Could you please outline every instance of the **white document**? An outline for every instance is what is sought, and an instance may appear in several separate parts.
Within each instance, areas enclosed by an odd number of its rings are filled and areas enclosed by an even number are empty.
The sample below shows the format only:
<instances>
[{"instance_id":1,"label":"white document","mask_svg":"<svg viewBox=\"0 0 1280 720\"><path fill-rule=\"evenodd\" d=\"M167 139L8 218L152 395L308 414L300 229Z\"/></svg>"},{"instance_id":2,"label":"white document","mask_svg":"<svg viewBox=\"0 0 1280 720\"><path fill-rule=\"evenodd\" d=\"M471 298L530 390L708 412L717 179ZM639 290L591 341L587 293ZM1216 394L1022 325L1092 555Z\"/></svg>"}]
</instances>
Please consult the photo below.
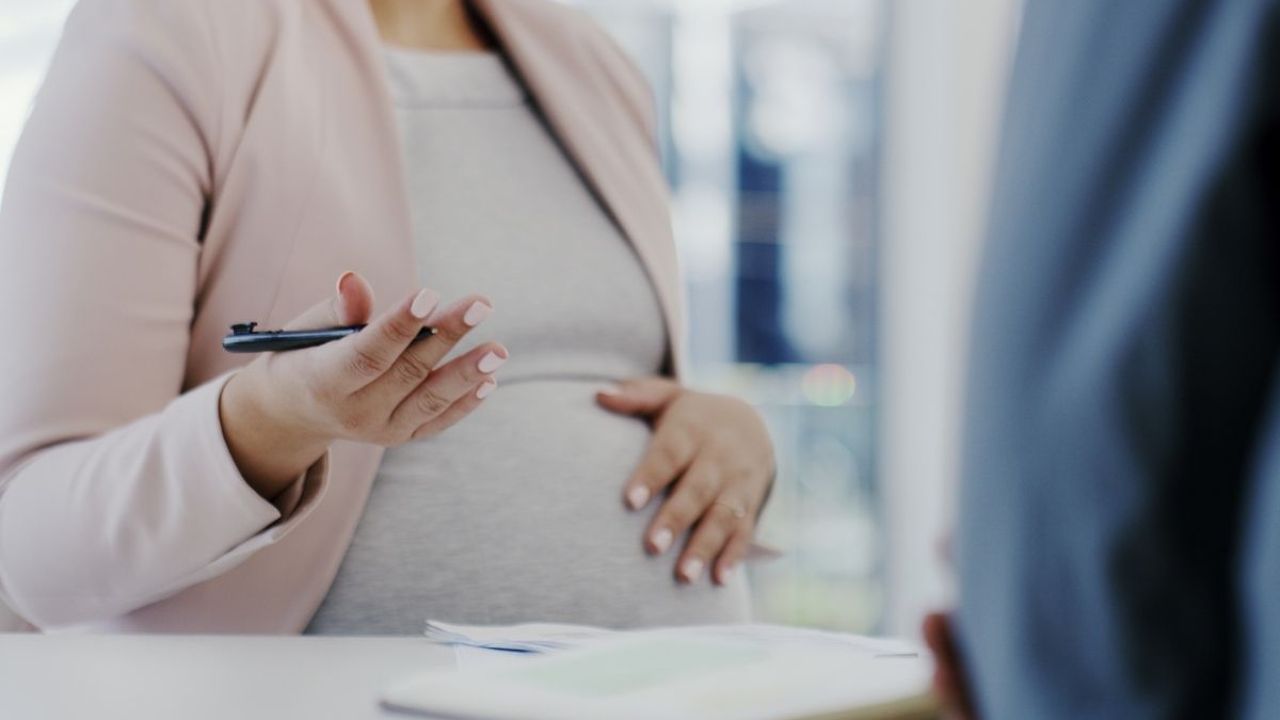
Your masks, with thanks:
<instances>
[{"instance_id":1,"label":"white document","mask_svg":"<svg viewBox=\"0 0 1280 720\"><path fill-rule=\"evenodd\" d=\"M428 672L396 685L383 695L385 707L451 718L499 720L611 720L694 720L787 720L812 717L912 717L911 710L926 711L931 664L919 649L907 643L792 628L744 625L665 629L633 632L569 633L580 641L575 649L550 651L540 657L524 649L524 661L464 664L459 672ZM475 642L479 636L498 645L534 644L547 642L542 634L446 626L449 632ZM461 649L477 653L475 644L462 643ZM879 712L895 707L901 714ZM550 634L562 638L563 628Z\"/></svg>"},{"instance_id":2,"label":"white document","mask_svg":"<svg viewBox=\"0 0 1280 720\"><path fill-rule=\"evenodd\" d=\"M874 656L917 656L920 649L911 643L891 638L881 638L787 626L763 624L731 624L658 628L640 631L618 631L583 625L536 623L500 626L464 625L429 619L425 633L429 640L442 644L508 652L541 653L585 647L618 636L673 632L704 637L738 638L751 641L796 642L862 651Z\"/></svg>"},{"instance_id":3,"label":"white document","mask_svg":"<svg viewBox=\"0 0 1280 720\"><path fill-rule=\"evenodd\" d=\"M459 625L435 620L428 620L425 635L429 640L442 644L511 652L538 653L582 647L590 643L613 635L615 631L590 626L561 624L535 623L501 626Z\"/></svg>"}]
</instances>

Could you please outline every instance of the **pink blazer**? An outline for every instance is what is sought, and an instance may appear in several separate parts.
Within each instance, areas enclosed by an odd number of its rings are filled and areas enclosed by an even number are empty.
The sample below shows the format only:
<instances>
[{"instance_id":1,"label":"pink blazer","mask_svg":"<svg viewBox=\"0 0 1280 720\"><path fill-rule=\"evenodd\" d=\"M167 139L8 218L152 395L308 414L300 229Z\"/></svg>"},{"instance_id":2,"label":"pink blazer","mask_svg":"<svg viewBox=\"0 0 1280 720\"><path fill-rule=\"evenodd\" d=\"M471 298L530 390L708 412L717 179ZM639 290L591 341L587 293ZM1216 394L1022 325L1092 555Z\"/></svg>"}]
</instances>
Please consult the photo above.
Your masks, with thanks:
<instances>
[{"instance_id":1,"label":"pink blazer","mask_svg":"<svg viewBox=\"0 0 1280 720\"><path fill-rule=\"evenodd\" d=\"M71 18L13 160L0 215L0 304L6 315L0 347L0 598L35 627L131 631L295 633L303 629L326 593L352 536L381 456L380 447L339 442L274 504L263 501L244 483L226 448L217 412L220 389L242 360L221 351L219 340L233 322L253 319L275 327L332 292L338 274L352 268L368 277L382 303L400 299L417 286L400 152L375 24L364 0L81 0ZM656 159L654 118L645 80L601 30L578 11L544 0L474 0L570 155L639 254L658 292L668 324L672 365L679 367L682 305L664 183Z\"/></svg>"}]
</instances>

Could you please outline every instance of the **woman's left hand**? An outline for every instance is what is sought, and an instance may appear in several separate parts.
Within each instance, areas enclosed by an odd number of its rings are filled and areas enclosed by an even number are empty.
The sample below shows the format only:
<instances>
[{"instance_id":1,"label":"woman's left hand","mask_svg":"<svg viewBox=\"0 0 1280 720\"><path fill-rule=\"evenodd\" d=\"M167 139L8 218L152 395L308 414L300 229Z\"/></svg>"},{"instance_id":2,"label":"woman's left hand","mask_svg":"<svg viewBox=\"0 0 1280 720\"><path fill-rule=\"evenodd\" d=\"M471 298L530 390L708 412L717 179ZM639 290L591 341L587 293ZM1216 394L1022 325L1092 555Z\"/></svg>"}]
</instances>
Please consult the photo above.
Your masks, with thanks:
<instances>
[{"instance_id":1,"label":"woman's left hand","mask_svg":"<svg viewBox=\"0 0 1280 720\"><path fill-rule=\"evenodd\" d=\"M732 397L687 390L672 380L654 377L625 381L615 389L599 392L598 402L613 412L650 417L654 425L653 439L643 459L624 487L624 500L632 510L639 510L666 490L667 496L646 532L644 543L649 554L660 555L670 548L674 540L692 527L689 539L676 564L676 579L689 583L696 582L709 567L715 583L725 585L751 545L758 514L768 494L776 471L771 440L758 413L749 404Z\"/></svg>"}]
</instances>

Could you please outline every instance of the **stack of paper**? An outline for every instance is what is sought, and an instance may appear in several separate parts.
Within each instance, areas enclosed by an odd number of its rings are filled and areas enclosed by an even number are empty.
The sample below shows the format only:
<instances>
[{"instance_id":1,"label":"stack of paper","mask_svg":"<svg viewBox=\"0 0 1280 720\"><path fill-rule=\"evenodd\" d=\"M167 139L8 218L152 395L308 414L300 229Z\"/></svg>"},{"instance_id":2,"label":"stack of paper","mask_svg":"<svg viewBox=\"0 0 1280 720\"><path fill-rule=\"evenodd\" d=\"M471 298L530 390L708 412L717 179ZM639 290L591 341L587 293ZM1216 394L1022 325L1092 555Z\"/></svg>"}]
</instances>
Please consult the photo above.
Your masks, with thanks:
<instances>
[{"instance_id":1,"label":"stack of paper","mask_svg":"<svg viewBox=\"0 0 1280 720\"><path fill-rule=\"evenodd\" d=\"M796 627L764 624L736 624L658 628L639 631L617 631L591 626L564 624L535 623L501 626L463 625L429 619L425 633L427 639L440 644L498 651L526 653L542 653L583 647L625 635L660 634L674 633L680 635L743 640L758 643L802 643L812 647L827 647L857 651L874 657L917 656L920 649L915 645L898 639L879 638Z\"/></svg>"},{"instance_id":2,"label":"stack of paper","mask_svg":"<svg viewBox=\"0 0 1280 720\"><path fill-rule=\"evenodd\" d=\"M441 644L508 652L541 653L580 647L592 641L611 636L614 631L589 626L537 623L503 626L484 626L451 624L436 620L428 620L425 634L428 639Z\"/></svg>"},{"instance_id":3,"label":"stack of paper","mask_svg":"<svg viewBox=\"0 0 1280 720\"><path fill-rule=\"evenodd\" d=\"M563 719L764 720L933 717L934 708L927 694L931 665L917 647L905 642L774 626L712 626L621 632L566 626L471 627L434 623L429 633L469 651L485 646L517 650L511 661L476 666L453 672L430 671L399 684L384 694L385 707L453 718L485 718L493 720L559 720Z\"/></svg>"}]
</instances>

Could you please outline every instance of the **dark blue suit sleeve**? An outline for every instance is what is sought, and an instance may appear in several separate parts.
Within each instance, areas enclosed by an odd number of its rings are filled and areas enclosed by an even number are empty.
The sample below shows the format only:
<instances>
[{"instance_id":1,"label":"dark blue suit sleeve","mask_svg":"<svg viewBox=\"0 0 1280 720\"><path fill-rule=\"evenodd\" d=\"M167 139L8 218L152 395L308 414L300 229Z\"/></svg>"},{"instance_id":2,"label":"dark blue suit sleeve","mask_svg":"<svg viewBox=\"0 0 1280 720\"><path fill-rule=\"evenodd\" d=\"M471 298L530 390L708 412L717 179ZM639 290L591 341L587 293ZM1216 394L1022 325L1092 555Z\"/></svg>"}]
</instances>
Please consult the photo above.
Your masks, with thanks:
<instances>
[{"instance_id":1,"label":"dark blue suit sleeve","mask_svg":"<svg viewBox=\"0 0 1280 720\"><path fill-rule=\"evenodd\" d=\"M980 710L987 718L1224 717L1263 699L1253 676L1264 667L1279 677L1280 589L1280 449L1280 242L1277 122L1279 15L1271 0L1080 0L1031 2L1027 7L1004 133L989 240L975 304L961 500L959 633ZM1270 634L1266 651L1252 639Z\"/></svg>"}]
</instances>

